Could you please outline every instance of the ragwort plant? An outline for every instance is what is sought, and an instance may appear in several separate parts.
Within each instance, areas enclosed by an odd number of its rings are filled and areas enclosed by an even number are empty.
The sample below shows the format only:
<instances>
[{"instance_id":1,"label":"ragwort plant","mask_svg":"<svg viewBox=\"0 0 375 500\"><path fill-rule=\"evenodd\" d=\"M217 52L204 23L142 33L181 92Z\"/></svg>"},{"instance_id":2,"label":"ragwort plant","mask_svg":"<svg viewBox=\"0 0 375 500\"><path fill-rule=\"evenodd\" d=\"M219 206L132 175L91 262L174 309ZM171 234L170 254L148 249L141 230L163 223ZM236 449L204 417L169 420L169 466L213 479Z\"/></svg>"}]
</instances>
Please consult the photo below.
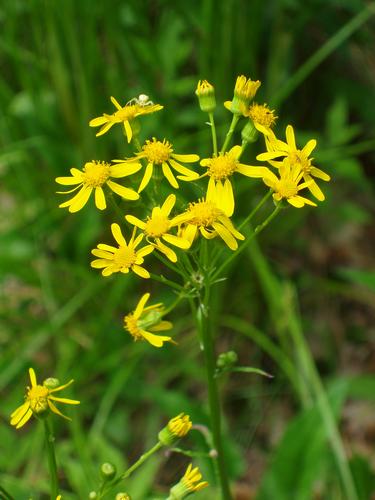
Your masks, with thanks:
<instances>
[{"instance_id":1,"label":"ragwort plant","mask_svg":"<svg viewBox=\"0 0 375 500\"><path fill-rule=\"evenodd\" d=\"M122 326L135 341L147 341L151 347L178 349L178 342L173 336L173 324L167 319L184 299L188 301L196 322L197 340L202 349L205 362L211 435L213 448L209 454L217 474L218 484L209 487L219 488L222 500L232 499L222 440L222 417L217 375L234 367L237 361L234 353L221 354L217 361L210 315L210 302L212 286L225 279L225 269L272 220L288 207L301 209L306 205L314 207L325 197L317 181L329 181L330 177L314 165L311 155L317 143L312 138L302 148L297 144L293 127L288 125L285 132L285 141L276 136L274 129L277 117L267 105L254 102L254 98L261 83L240 75L236 81L232 100L224 103L232 118L220 150L214 119L216 104L215 88L205 80L199 81L196 92L201 110L208 115L212 138L212 148L202 159L195 153L175 152L172 141L160 137L142 138L141 122L149 114L162 111L163 106L154 103L143 94L121 106L115 98L110 97L117 111L91 119L90 127L100 127L97 136L105 135L116 124L121 125L130 148L130 157L109 161L90 160L81 169L71 168L71 176L58 177L55 182L69 189L61 193L67 197L59 206L73 213L83 209L93 195L95 205L100 211L111 205L116 220L109 219L113 240L98 243L91 253L95 258L91 263L91 268L100 270L104 278L117 273L127 274L132 273L143 280L152 279L171 289L175 297L167 307L153 298L149 305L150 293L143 294L133 310L124 315ZM79 404L74 400L57 398L53 394L71 384L59 385L55 378L37 386L34 370L30 369L31 389L27 389L26 402L12 414L11 423L19 428L33 416L45 422L51 481L51 499L55 500L59 492L57 469L50 418L52 412L63 416L53 402ZM192 429L189 415L182 413L172 419L159 434L157 443L124 472L118 473L110 463L101 465L101 483L98 489L90 493L89 498L100 499L113 492L117 485L127 487L126 479L153 454L165 447L172 447ZM248 183L263 181L265 189L264 197L246 214L238 214L236 208L236 179L239 174L249 178ZM185 475L169 491L168 500L179 500L208 486L198 468L189 463ZM264 142L264 152L255 157L259 164L245 158L247 147L258 139ZM188 183L204 195L191 200L182 210L183 198L179 195ZM155 272L151 254L158 259L174 274L169 278ZM257 212L269 204L269 215L253 230L250 223ZM169 184L171 191L165 199L159 198L158 185L162 182ZM231 145L234 132L242 121L241 144ZM129 499L131 492L118 492L116 499ZM127 201L125 212L117 202L116 195ZM248 368L256 373L265 374L259 370ZM138 199L135 210L131 204Z\"/></svg>"}]
</instances>

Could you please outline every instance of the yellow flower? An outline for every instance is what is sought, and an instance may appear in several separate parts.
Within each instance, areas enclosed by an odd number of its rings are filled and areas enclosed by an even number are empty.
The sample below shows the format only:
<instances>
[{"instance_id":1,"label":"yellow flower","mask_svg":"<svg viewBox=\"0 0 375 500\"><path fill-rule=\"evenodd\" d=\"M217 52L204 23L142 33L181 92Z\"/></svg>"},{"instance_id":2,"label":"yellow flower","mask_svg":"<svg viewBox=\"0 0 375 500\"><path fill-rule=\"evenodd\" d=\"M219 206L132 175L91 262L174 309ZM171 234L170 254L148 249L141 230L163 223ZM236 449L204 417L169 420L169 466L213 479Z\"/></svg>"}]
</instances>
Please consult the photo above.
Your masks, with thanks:
<instances>
[{"instance_id":1,"label":"yellow flower","mask_svg":"<svg viewBox=\"0 0 375 500\"><path fill-rule=\"evenodd\" d=\"M229 178L236 172L249 177L258 178L262 178L267 169L263 167L243 165L239 160L242 150L241 146L238 145L233 147L229 152L221 153L217 156L210 158L202 159L200 163L203 167L207 167L207 172L202 176L210 176L207 193L209 198L213 197L221 201L224 211L229 217L233 214L235 205L232 185Z\"/></svg>"},{"instance_id":2,"label":"yellow flower","mask_svg":"<svg viewBox=\"0 0 375 500\"><path fill-rule=\"evenodd\" d=\"M225 107L233 113L238 115L242 115L246 116L246 111L251 100L255 95L257 91L261 84L261 81L252 81L251 79L247 79L244 75L237 77L234 92L234 96L232 101L226 101L224 104Z\"/></svg>"},{"instance_id":3,"label":"yellow flower","mask_svg":"<svg viewBox=\"0 0 375 500\"><path fill-rule=\"evenodd\" d=\"M181 479L176 485L171 488L170 493L169 500L181 500L185 498L191 494L199 491L208 486L209 483L206 481L201 481L202 475L198 467L193 468L193 464L189 464L189 465L184 475Z\"/></svg>"},{"instance_id":4,"label":"yellow flower","mask_svg":"<svg viewBox=\"0 0 375 500\"><path fill-rule=\"evenodd\" d=\"M164 342L171 341L171 337L168 336L156 335L152 332L156 332L170 330L173 326L171 322L162 320L163 312L164 309L162 304L160 303L145 307L150 297L150 293L146 293L141 298L137 305L135 310L124 317L124 327L136 341L141 340L146 340L155 347L162 347Z\"/></svg>"},{"instance_id":5,"label":"yellow flower","mask_svg":"<svg viewBox=\"0 0 375 500\"><path fill-rule=\"evenodd\" d=\"M119 104L115 98L111 97L111 101L117 109L113 114L103 114L102 116L92 119L89 123L90 127L102 126L96 136L100 136L106 133L114 124L123 123L124 129L128 142L132 141L133 131L130 122L140 115L149 114L163 109L163 106L156 104L142 105L142 103L135 102L135 104L129 103L123 107Z\"/></svg>"},{"instance_id":6,"label":"yellow flower","mask_svg":"<svg viewBox=\"0 0 375 500\"><path fill-rule=\"evenodd\" d=\"M274 115L274 110L272 110L265 104L261 105L256 103L253 103L246 112L246 116L250 118L254 125L257 130L266 135L270 129L275 125L276 120L278 117Z\"/></svg>"},{"instance_id":7,"label":"yellow flower","mask_svg":"<svg viewBox=\"0 0 375 500\"><path fill-rule=\"evenodd\" d=\"M162 429L159 433L158 437L160 442L165 446L171 446L184 437L188 434L192 427L192 423L189 415L185 415L184 413L180 413L180 414L173 418L168 422L167 426Z\"/></svg>"},{"instance_id":8,"label":"yellow flower","mask_svg":"<svg viewBox=\"0 0 375 500\"><path fill-rule=\"evenodd\" d=\"M138 160L145 158L147 163L144 175L138 190L139 193L147 186L153 174L154 165L161 165L163 173L173 188L179 188L178 183L171 169L171 168L180 174L176 178L187 181L191 181L199 178L199 174L183 166L180 162L192 163L199 160L199 156L195 154L182 155L173 153L173 148L170 142L164 139L162 143L155 138L151 140L147 140L143 146L142 151L137 153L135 158L124 160L114 160L115 162L126 165L127 163L138 164L140 169L142 166Z\"/></svg>"},{"instance_id":9,"label":"yellow flower","mask_svg":"<svg viewBox=\"0 0 375 500\"><path fill-rule=\"evenodd\" d=\"M293 166L298 167L302 172L304 180L308 183L308 188L315 198L320 201L324 201L325 197L323 193L313 178L315 177L324 181L330 181L330 176L316 167L312 165L313 158L308 158L315 148L317 143L314 139L308 141L306 145L301 149L297 149L294 131L292 126L288 125L286 129L286 143L276 138L272 131L268 131L266 138L267 152L257 156L257 160L267 161L275 167L279 168L284 162L284 157Z\"/></svg>"},{"instance_id":10,"label":"yellow flower","mask_svg":"<svg viewBox=\"0 0 375 500\"><path fill-rule=\"evenodd\" d=\"M138 165L112 165L108 163L94 160L85 164L82 170L74 168L70 169L71 177L57 177L56 182L65 186L72 185L76 185L74 189L64 192L57 192L63 194L67 194L79 190L71 199L59 205L60 208L68 207L71 213L81 210L86 204L93 190L95 190L95 204L98 209L103 210L106 208L106 201L103 189L104 185L108 186L112 191L124 198L130 200L138 200L139 194L132 189L122 186L116 182L112 181L111 178L121 178L132 174L138 171L142 167Z\"/></svg>"},{"instance_id":11,"label":"yellow flower","mask_svg":"<svg viewBox=\"0 0 375 500\"><path fill-rule=\"evenodd\" d=\"M207 239L211 239L220 236L231 250L235 250L239 247L236 238L243 241L245 237L235 229L230 219L226 214L224 205L225 201L214 193L211 193L211 195L207 194L206 199L200 199L196 202L190 203L185 213L176 217L176 222L186 225L180 229L180 236L192 243L198 232Z\"/></svg>"},{"instance_id":12,"label":"yellow flower","mask_svg":"<svg viewBox=\"0 0 375 500\"><path fill-rule=\"evenodd\" d=\"M167 257L170 261L175 262L177 261L177 256L175 252L165 244L162 240L177 247L185 250L190 247L190 242L182 237L170 234L169 231L179 223L179 219L175 217L169 220L169 216L176 202L176 195L170 194L161 207L159 206L153 208L151 215L145 222L132 215L127 215L125 218L129 223L143 230L148 241L152 239L152 245Z\"/></svg>"},{"instance_id":13,"label":"yellow flower","mask_svg":"<svg viewBox=\"0 0 375 500\"><path fill-rule=\"evenodd\" d=\"M309 182L306 182L299 184L303 176L303 172L298 165L291 165L286 159L279 169L279 179L270 169L263 179L264 183L274 191L273 198L278 202L284 199L290 204L295 207L300 208L307 204L312 206L316 206L316 204L308 199L298 195L299 191L309 186Z\"/></svg>"},{"instance_id":14,"label":"yellow flower","mask_svg":"<svg viewBox=\"0 0 375 500\"><path fill-rule=\"evenodd\" d=\"M140 265L145 261L142 258L153 251L153 245L148 245L138 250L135 249L143 239L143 235L138 235L135 239L135 229L128 244L121 231L120 226L116 223L112 223L111 228L113 236L119 246L117 248L106 244L98 244L97 248L93 249L91 253L100 258L91 262L91 267L99 269L102 269L102 276L109 276L114 273L119 272L126 274L131 270L142 278L150 278L149 272Z\"/></svg>"},{"instance_id":15,"label":"yellow flower","mask_svg":"<svg viewBox=\"0 0 375 500\"><path fill-rule=\"evenodd\" d=\"M27 387L25 398L26 399L25 403L16 409L11 415L10 423L18 429L19 428L26 424L33 414L41 414L49 409L54 413L68 420L72 420L70 418L62 414L53 402L58 402L68 404L80 404L79 401L63 398L55 397L53 393L60 391L71 385L74 381L72 380L65 384L60 386L56 379L47 379L42 385L38 385L34 369L29 367L29 375L31 383L31 387Z\"/></svg>"}]
</instances>

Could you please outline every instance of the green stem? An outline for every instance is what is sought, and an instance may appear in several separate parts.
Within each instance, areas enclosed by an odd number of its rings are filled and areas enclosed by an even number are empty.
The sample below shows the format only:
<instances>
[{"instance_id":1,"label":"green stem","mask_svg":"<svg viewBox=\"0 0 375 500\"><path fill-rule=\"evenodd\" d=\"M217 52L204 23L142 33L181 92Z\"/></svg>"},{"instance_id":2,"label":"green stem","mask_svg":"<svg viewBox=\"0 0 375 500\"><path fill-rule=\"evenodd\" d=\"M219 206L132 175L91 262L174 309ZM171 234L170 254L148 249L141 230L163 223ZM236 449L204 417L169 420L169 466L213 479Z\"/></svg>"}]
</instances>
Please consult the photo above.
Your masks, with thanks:
<instances>
[{"instance_id":1,"label":"green stem","mask_svg":"<svg viewBox=\"0 0 375 500\"><path fill-rule=\"evenodd\" d=\"M14 499L1 485L0 488L0 493L4 496L4 500L14 500ZM0 498L2 498L1 496L0 494Z\"/></svg>"},{"instance_id":2,"label":"green stem","mask_svg":"<svg viewBox=\"0 0 375 500\"><path fill-rule=\"evenodd\" d=\"M114 211L121 221L124 217L124 213L121 210L117 202L114 197L112 192L110 192L108 197L111 205L114 210Z\"/></svg>"},{"instance_id":3,"label":"green stem","mask_svg":"<svg viewBox=\"0 0 375 500\"><path fill-rule=\"evenodd\" d=\"M48 416L44 420L44 426L48 460L50 475L50 488L51 486L50 496L51 500L56 500L58 493L57 463L56 462L55 449L54 445L55 439L53 434L52 426Z\"/></svg>"},{"instance_id":4,"label":"green stem","mask_svg":"<svg viewBox=\"0 0 375 500\"><path fill-rule=\"evenodd\" d=\"M167 308L163 310L162 315L163 317L170 313L187 295L185 292L181 292L177 297L175 301Z\"/></svg>"},{"instance_id":5,"label":"green stem","mask_svg":"<svg viewBox=\"0 0 375 500\"><path fill-rule=\"evenodd\" d=\"M103 491L99 499L103 497L118 484L122 481L126 479L138 468L152 455L163 447L162 443L158 442L158 443L151 448L151 449L146 452L130 467L122 474L117 478L109 484L107 486Z\"/></svg>"},{"instance_id":6,"label":"green stem","mask_svg":"<svg viewBox=\"0 0 375 500\"><path fill-rule=\"evenodd\" d=\"M217 465L222 498L224 500L231 500L231 496L224 455L223 451L221 431L221 409L217 382L215 376L216 364L216 360L213 341L209 321L209 310L210 288L207 283L204 290L204 297L200 297L199 304L196 315L196 322L200 339L202 340L204 352L207 378L209 407L210 414L211 428L213 439L213 443L217 453L215 461Z\"/></svg>"},{"instance_id":7,"label":"green stem","mask_svg":"<svg viewBox=\"0 0 375 500\"><path fill-rule=\"evenodd\" d=\"M239 230L243 227L250 222L253 217L260 209L270 197L272 193L272 190L269 190L266 194L254 208L245 219L238 227L237 229Z\"/></svg>"},{"instance_id":8,"label":"green stem","mask_svg":"<svg viewBox=\"0 0 375 500\"><path fill-rule=\"evenodd\" d=\"M276 106L287 98L313 71L348 38L366 22L375 12L375 4L371 2L362 10L331 37L302 65L298 69L276 95L272 100L272 105Z\"/></svg>"},{"instance_id":9,"label":"green stem","mask_svg":"<svg viewBox=\"0 0 375 500\"><path fill-rule=\"evenodd\" d=\"M138 136L133 136L132 141L134 145L139 152L142 151L142 147L138 138Z\"/></svg>"},{"instance_id":10,"label":"green stem","mask_svg":"<svg viewBox=\"0 0 375 500\"><path fill-rule=\"evenodd\" d=\"M301 361L307 371L312 390L315 396L317 405L326 429L331 446L333 450L340 473L343 485L345 489L347 500L358 500L358 496L351 472L348 463L345 451L326 392L324 388L309 348L303 336L299 322L296 315L291 312L289 316L289 330L301 358ZM294 311L291 307L286 307L287 310Z\"/></svg>"},{"instance_id":11,"label":"green stem","mask_svg":"<svg viewBox=\"0 0 375 500\"><path fill-rule=\"evenodd\" d=\"M235 129L241 115L233 114L233 116L231 124L226 136L223 146L220 152L223 153L225 152L227 148Z\"/></svg>"},{"instance_id":12,"label":"green stem","mask_svg":"<svg viewBox=\"0 0 375 500\"><path fill-rule=\"evenodd\" d=\"M214 156L217 156L218 151L217 142L217 137L215 124L214 120L214 116L212 112L207 114L209 114L210 123L211 127L212 138L213 146L213 150Z\"/></svg>"},{"instance_id":13,"label":"green stem","mask_svg":"<svg viewBox=\"0 0 375 500\"><path fill-rule=\"evenodd\" d=\"M184 291L184 289L182 286L177 283L173 281L168 279L161 275L160 276L156 274L152 273L150 273L150 277L156 281L160 282L173 288L176 290L180 291Z\"/></svg>"},{"instance_id":14,"label":"green stem","mask_svg":"<svg viewBox=\"0 0 375 500\"><path fill-rule=\"evenodd\" d=\"M227 258L214 274L212 277L212 282L219 278L223 271L230 263L235 258L249 245L253 238L263 230L273 219L277 215L281 208L281 204L278 204L273 211L267 218L264 222L257 226L254 231L244 242L241 246Z\"/></svg>"}]
</instances>

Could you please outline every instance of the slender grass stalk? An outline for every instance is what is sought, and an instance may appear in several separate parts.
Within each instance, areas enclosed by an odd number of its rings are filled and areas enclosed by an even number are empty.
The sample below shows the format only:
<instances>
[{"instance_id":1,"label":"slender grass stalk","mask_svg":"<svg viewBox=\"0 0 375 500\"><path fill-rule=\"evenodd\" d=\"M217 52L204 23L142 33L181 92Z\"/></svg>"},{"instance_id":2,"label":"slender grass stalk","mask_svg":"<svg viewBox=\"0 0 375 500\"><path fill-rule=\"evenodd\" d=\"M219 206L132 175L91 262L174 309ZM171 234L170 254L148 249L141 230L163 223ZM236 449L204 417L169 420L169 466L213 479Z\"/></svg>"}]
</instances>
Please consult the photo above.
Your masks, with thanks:
<instances>
[{"instance_id":1,"label":"slender grass stalk","mask_svg":"<svg viewBox=\"0 0 375 500\"><path fill-rule=\"evenodd\" d=\"M288 319L289 331L297 349L298 355L305 370L320 413L329 440L333 451L340 474L347 500L359 500L358 496L341 437L336 424L334 415L325 390L309 348L303 335L299 318L294 303L294 296L290 302L285 305L285 311L288 315Z\"/></svg>"},{"instance_id":2,"label":"slender grass stalk","mask_svg":"<svg viewBox=\"0 0 375 500\"><path fill-rule=\"evenodd\" d=\"M217 137L215 124L214 120L214 116L212 112L207 114L209 114L210 123L211 127L212 138L213 148L213 152L214 156L217 156L218 151L217 142Z\"/></svg>"},{"instance_id":3,"label":"slender grass stalk","mask_svg":"<svg viewBox=\"0 0 375 500\"><path fill-rule=\"evenodd\" d=\"M217 383L215 376L216 365L216 361L213 341L209 318L210 285L207 282L202 295L199 299L199 303L196 314L196 321L199 337L202 341L205 360L210 415L211 427L213 442L217 454L216 461L221 491L222 500L231 500L232 496L230 490L222 443L221 428L221 408Z\"/></svg>"},{"instance_id":4,"label":"slender grass stalk","mask_svg":"<svg viewBox=\"0 0 375 500\"><path fill-rule=\"evenodd\" d=\"M51 500L56 500L58 493L58 486L57 467L54 442L56 441L53 434L52 425L49 416L43 419L44 425L45 437L47 449L47 454L49 467L50 477L50 496Z\"/></svg>"},{"instance_id":5,"label":"slender grass stalk","mask_svg":"<svg viewBox=\"0 0 375 500\"><path fill-rule=\"evenodd\" d=\"M299 68L273 98L270 99L273 106L277 106L289 96L314 70L348 38L364 24L371 16L375 14L375 3L371 2L353 18L349 21L330 38L303 64Z\"/></svg>"},{"instance_id":6,"label":"slender grass stalk","mask_svg":"<svg viewBox=\"0 0 375 500\"><path fill-rule=\"evenodd\" d=\"M233 114L233 117L228 131L226 135L226 137L224 143L220 152L223 153L225 152L228 146L233 134L240 117L239 115L235 114Z\"/></svg>"},{"instance_id":7,"label":"slender grass stalk","mask_svg":"<svg viewBox=\"0 0 375 500\"><path fill-rule=\"evenodd\" d=\"M15 500L0 484L0 498L4 497L4 500Z\"/></svg>"}]
</instances>

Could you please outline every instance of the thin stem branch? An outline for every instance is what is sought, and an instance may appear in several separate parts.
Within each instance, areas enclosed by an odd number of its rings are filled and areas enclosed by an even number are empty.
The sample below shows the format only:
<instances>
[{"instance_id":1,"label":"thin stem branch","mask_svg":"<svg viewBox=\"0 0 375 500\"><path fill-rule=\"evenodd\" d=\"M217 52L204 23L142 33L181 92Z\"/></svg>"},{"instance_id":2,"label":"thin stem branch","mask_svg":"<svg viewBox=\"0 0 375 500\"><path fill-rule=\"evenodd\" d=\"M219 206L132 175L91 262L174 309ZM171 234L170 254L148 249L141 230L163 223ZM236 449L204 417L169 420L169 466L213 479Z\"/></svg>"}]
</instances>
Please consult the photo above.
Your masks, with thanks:
<instances>
[{"instance_id":1,"label":"thin stem branch","mask_svg":"<svg viewBox=\"0 0 375 500\"><path fill-rule=\"evenodd\" d=\"M218 151L217 142L217 137L215 124L214 120L214 116L212 112L207 114L209 114L210 123L211 127L212 138L213 148L213 152L214 156L217 156Z\"/></svg>"},{"instance_id":2,"label":"thin stem branch","mask_svg":"<svg viewBox=\"0 0 375 500\"><path fill-rule=\"evenodd\" d=\"M168 279L161 275L160 276L156 274L152 273L150 273L150 277L156 281L160 282L173 288L178 291L184 291L184 287L179 284L173 281Z\"/></svg>"},{"instance_id":3,"label":"thin stem branch","mask_svg":"<svg viewBox=\"0 0 375 500\"><path fill-rule=\"evenodd\" d=\"M233 114L232 123L231 121L230 127L226 135L226 137L224 143L220 152L223 153L225 152L231 139L235 129L241 115Z\"/></svg>"},{"instance_id":4,"label":"thin stem branch","mask_svg":"<svg viewBox=\"0 0 375 500\"><path fill-rule=\"evenodd\" d=\"M252 234L246 239L242 245L225 260L212 277L212 282L219 278L223 271L232 261L235 258L249 245L253 238L263 230L273 219L277 215L281 208L281 204L278 204L270 215L266 219L264 222L257 226Z\"/></svg>"},{"instance_id":5,"label":"thin stem branch","mask_svg":"<svg viewBox=\"0 0 375 500\"><path fill-rule=\"evenodd\" d=\"M254 208L245 219L238 227L237 229L240 230L249 223L254 216L260 209L270 197L272 193L272 190L269 190L266 194Z\"/></svg>"},{"instance_id":6,"label":"thin stem branch","mask_svg":"<svg viewBox=\"0 0 375 500\"><path fill-rule=\"evenodd\" d=\"M58 493L57 463L56 462L55 449L54 445L55 439L53 434L52 427L49 417L45 417L43 421L44 423L45 437L47 449L47 454L49 467L50 477L50 489L51 487L50 496L51 500L56 500Z\"/></svg>"}]
</instances>

